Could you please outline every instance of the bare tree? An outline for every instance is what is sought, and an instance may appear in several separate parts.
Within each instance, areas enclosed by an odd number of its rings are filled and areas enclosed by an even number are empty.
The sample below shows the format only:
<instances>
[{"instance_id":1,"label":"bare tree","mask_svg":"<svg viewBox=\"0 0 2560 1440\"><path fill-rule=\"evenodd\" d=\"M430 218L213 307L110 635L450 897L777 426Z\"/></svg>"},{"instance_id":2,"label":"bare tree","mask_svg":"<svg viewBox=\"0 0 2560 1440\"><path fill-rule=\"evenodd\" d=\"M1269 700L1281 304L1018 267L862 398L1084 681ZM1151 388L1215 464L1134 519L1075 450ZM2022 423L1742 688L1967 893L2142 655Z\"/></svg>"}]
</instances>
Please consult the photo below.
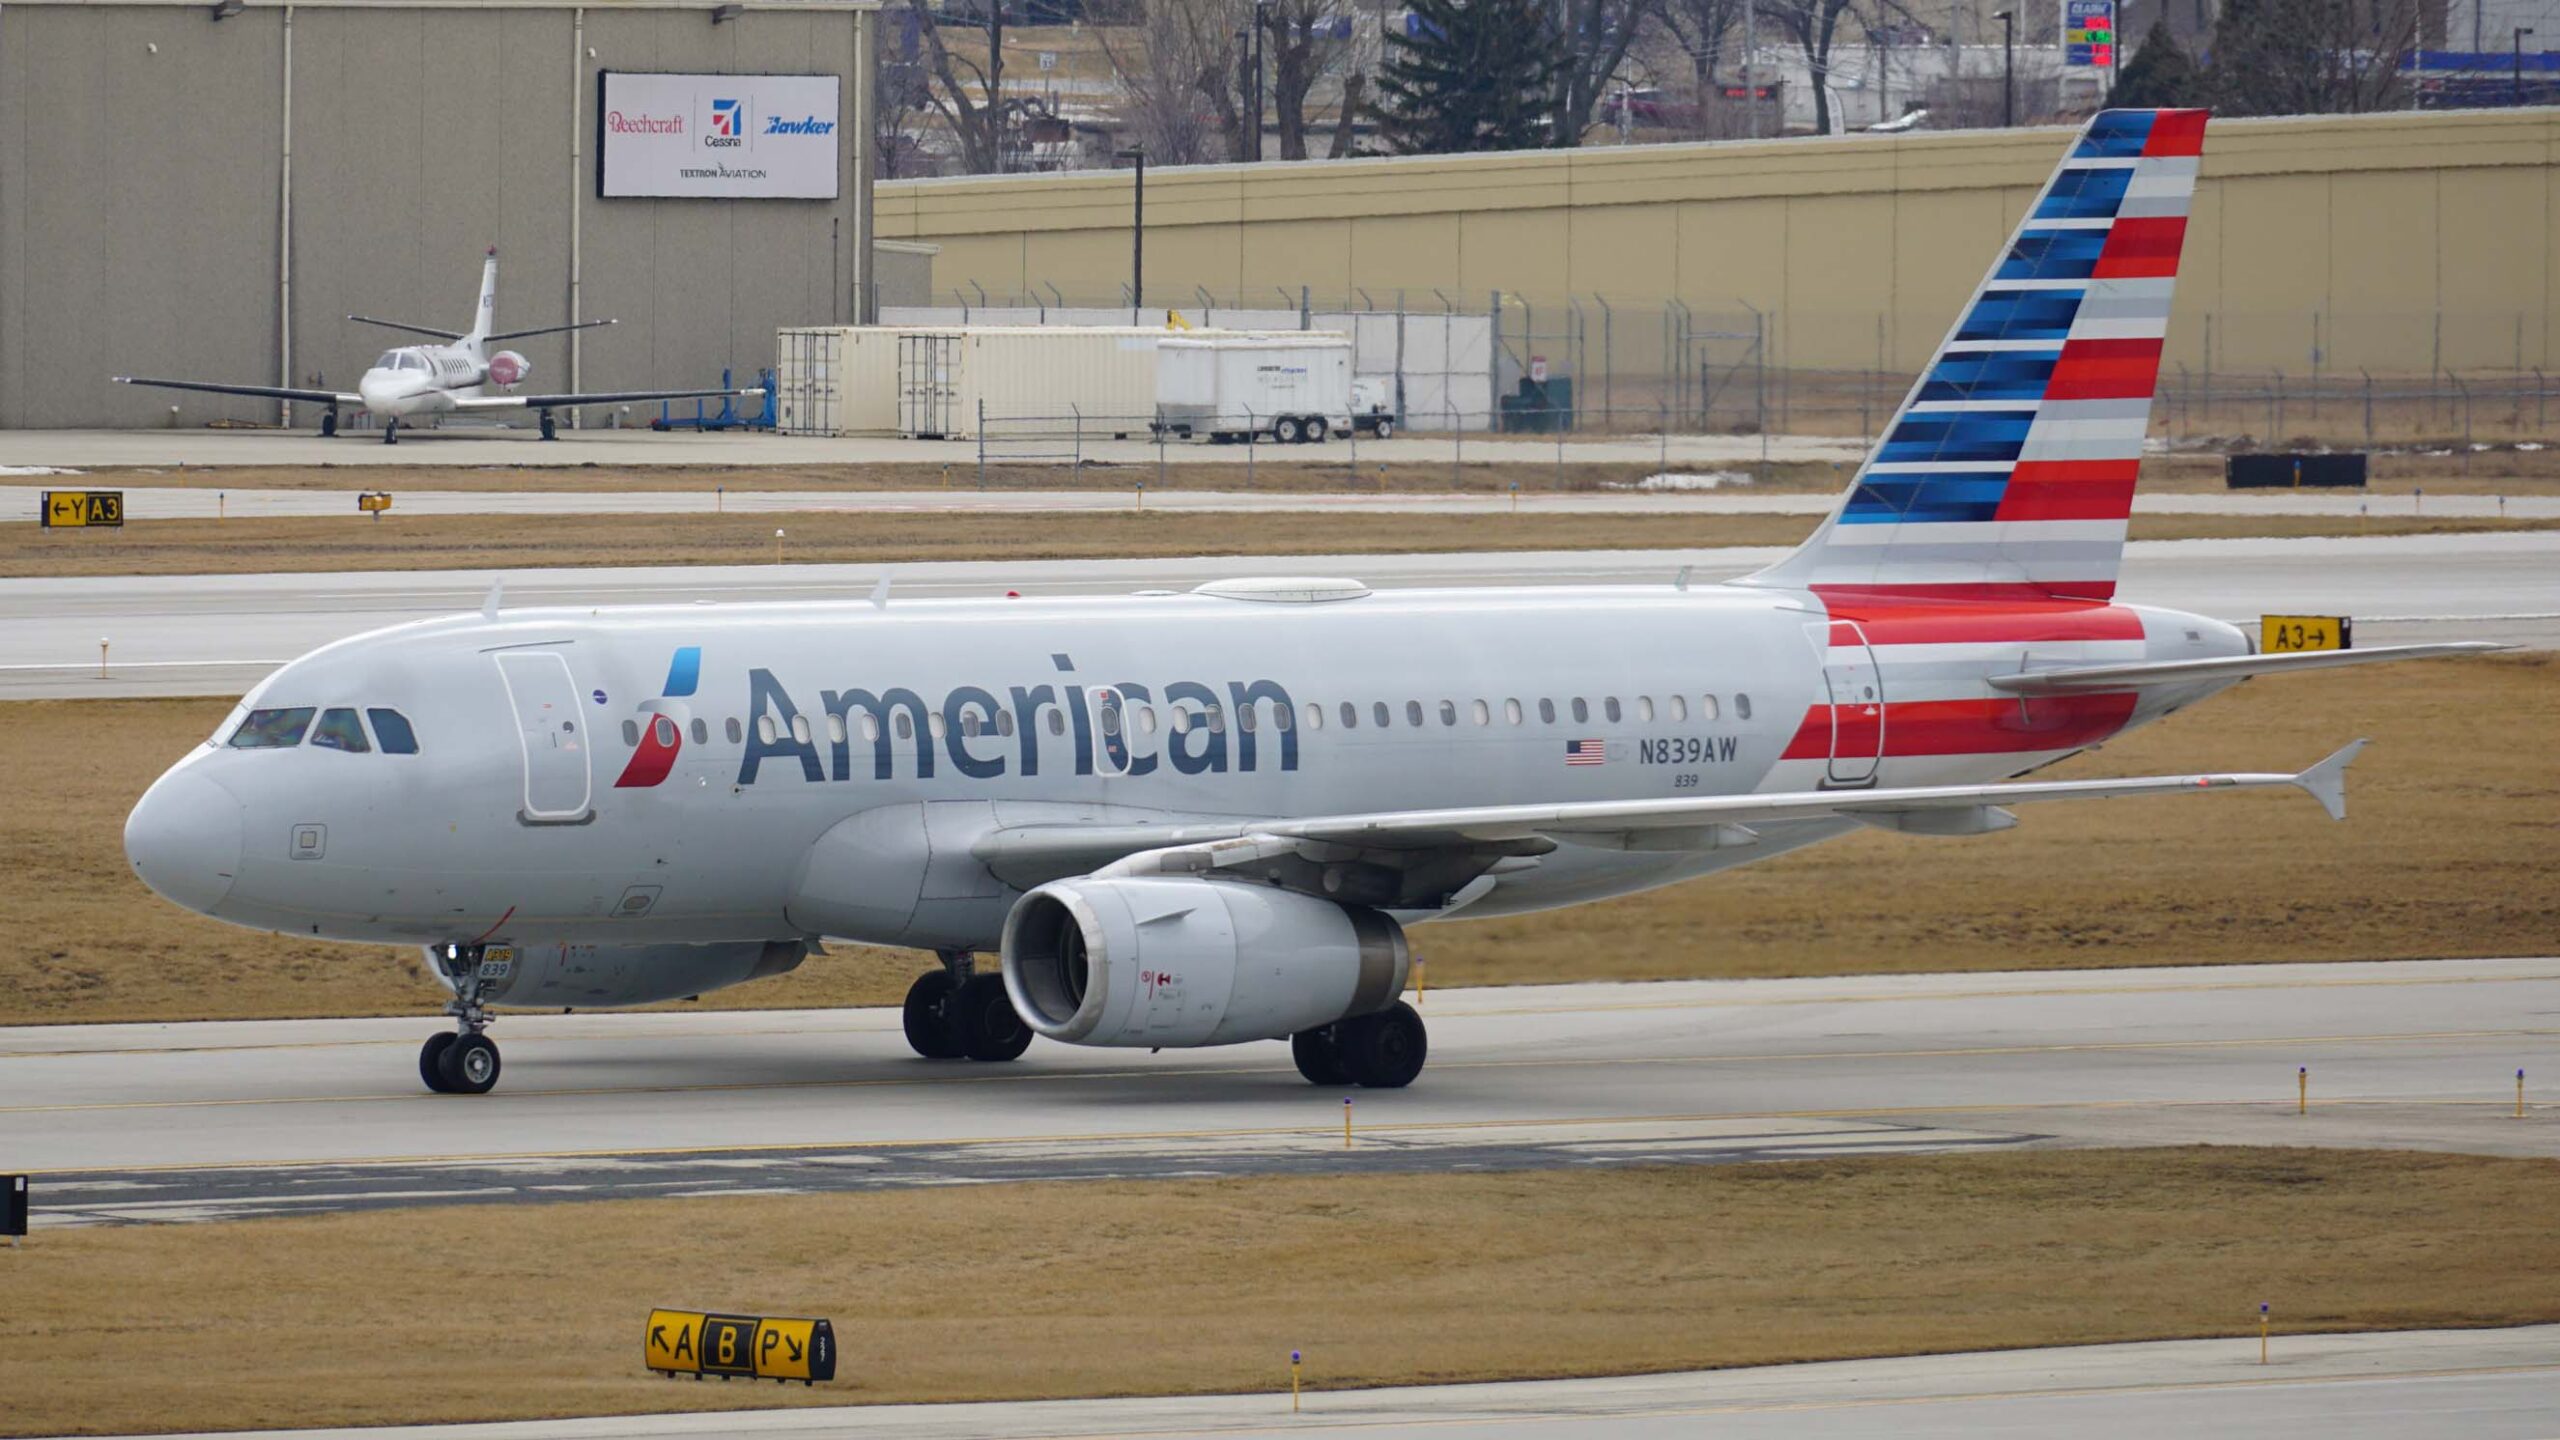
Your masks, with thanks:
<instances>
[{"instance_id":1,"label":"bare tree","mask_svg":"<svg viewBox=\"0 0 2560 1440\"><path fill-rule=\"evenodd\" d=\"M960 19L957 11L936 12L923 0L908 0L909 9L924 45L930 107L941 116L959 144L965 173L994 173L1003 169L1005 120L1003 97L1003 16L1000 0L981 0L984 7L977 20ZM986 35L985 62L972 54L955 52L945 39L944 23L981 31Z\"/></svg>"},{"instance_id":2,"label":"bare tree","mask_svg":"<svg viewBox=\"0 0 2560 1440\"><path fill-rule=\"evenodd\" d=\"M1554 7L1561 61L1556 79L1557 91L1550 144L1559 147L1578 146L1609 81L1619 70L1633 41L1656 9L1660 0L1556 0Z\"/></svg>"},{"instance_id":3,"label":"bare tree","mask_svg":"<svg viewBox=\"0 0 2560 1440\"><path fill-rule=\"evenodd\" d=\"M1742 19L1747 0L1664 0L1661 10L1662 25L1677 42L1691 67L1696 96L1696 130L1704 136L1718 132L1711 118L1721 73L1729 48L1738 49Z\"/></svg>"},{"instance_id":4,"label":"bare tree","mask_svg":"<svg viewBox=\"0 0 2560 1440\"><path fill-rule=\"evenodd\" d=\"M1197 0L1143 0L1135 25L1115 32L1111 27L1095 27L1094 32L1115 74L1122 93L1124 125L1158 164L1197 164L1235 153L1231 140L1221 148L1218 137L1233 129L1232 106L1222 115L1213 100L1226 93L1234 67L1235 45L1219 23L1204 23L1217 4Z\"/></svg>"},{"instance_id":5,"label":"bare tree","mask_svg":"<svg viewBox=\"0 0 2560 1440\"><path fill-rule=\"evenodd\" d=\"M1268 0L1258 9L1271 69L1270 92L1282 159L1307 159L1306 132L1307 98L1317 83L1343 65L1348 36L1337 32L1338 7L1329 0Z\"/></svg>"},{"instance_id":6,"label":"bare tree","mask_svg":"<svg viewBox=\"0 0 2560 1440\"><path fill-rule=\"evenodd\" d=\"M2213 30L2209 79L2217 110L2241 115L2357 112L2393 108L2401 101L2400 59L2417 42L2421 21L2417 0L2228 0Z\"/></svg>"},{"instance_id":7,"label":"bare tree","mask_svg":"<svg viewBox=\"0 0 2560 1440\"><path fill-rule=\"evenodd\" d=\"M1806 61L1817 133L1828 134L1833 128L1828 80L1832 51L1842 19L1851 13L1852 0L1769 0L1764 12L1801 51Z\"/></svg>"}]
</instances>

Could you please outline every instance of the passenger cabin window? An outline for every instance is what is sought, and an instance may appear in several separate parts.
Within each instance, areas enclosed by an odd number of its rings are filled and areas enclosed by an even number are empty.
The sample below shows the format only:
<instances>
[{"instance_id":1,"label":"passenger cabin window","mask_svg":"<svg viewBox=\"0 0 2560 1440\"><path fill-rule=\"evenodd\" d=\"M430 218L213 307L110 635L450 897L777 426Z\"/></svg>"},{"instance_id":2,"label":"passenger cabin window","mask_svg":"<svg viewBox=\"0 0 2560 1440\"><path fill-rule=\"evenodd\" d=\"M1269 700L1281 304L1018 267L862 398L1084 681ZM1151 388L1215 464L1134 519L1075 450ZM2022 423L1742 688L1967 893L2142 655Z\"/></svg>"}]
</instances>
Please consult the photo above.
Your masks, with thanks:
<instances>
[{"instance_id":1,"label":"passenger cabin window","mask_svg":"<svg viewBox=\"0 0 2560 1440\"><path fill-rule=\"evenodd\" d=\"M735 717L728 717L725 722L725 733L727 741L732 744L740 743L742 739L742 730L740 721Z\"/></svg>"},{"instance_id":2,"label":"passenger cabin window","mask_svg":"<svg viewBox=\"0 0 2560 1440\"><path fill-rule=\"evenodd\" d=\"M1392 715L1388 704L1383 701L1373 702L1372 719L1379 728L1386 728L1392 725Z\"/></svg>"},{"instance_id":3,"label":"passenger cabin window","mask_svg":"<svg viewBox=\"0 0 2560 1440\"><path fill-rule=\"evenodd\" d=\"M1359 713L1356 705L1352 702L1341 702L1340 708L1341 722L1344 728L1349 729L1357 728L1359 721Z\"/></svg>"},{"instance_id":4,"label":"passenger cabin window","mask_svg":"<svg viewBox=\"0 0 2560 1440\"><path fill-rule=\"evenodd\" d=\"M1423 724L1424 716L1422 704L1417 700L1408 700L1405 704L1408 725L1418 728Z\"/></svg>"},{"instance_id":5,"label":"passenger cabin window","mask_svg":"<svg viewBox=\"0 0 2560 1440\"><path fill-rule=\"evenodd\" d=\"M1454 727L1457 723L1457 708L1454 702L1444 699L1439 704L1439 716L1444 727Z\"/></svg>"},{"instance_id":6,"label":"passenger cabin window","mask_svg":"<svg viewBox=\"0 0 2560 1440\"><path fill-rule=\"evenodd\" d=\"M1224 734L1226 725L1225 713L1221 707L1212 703L1206 709L1207 727L1212 734Z\"/></svg>"},{"instance_id":7,"label":"passenger cabin window","mask_svg":"<svg viewBox=\"0 0 2560 1440\"><path fill-rule=\"evenodd\" d=\"M1542 723L1553 724L1556 719L1556 709L1552 699L1543 698L1538 701L1539 717Z\"/></svg>"},{"instance_id":8,"label":"passenger cabin window","mask_svg":"<svg viewBox=\"0 0 2560 1440\"><path fill-rule=\"evenodd\" d=\"M1699 715L1701 720L1712 722L1719 718L1720 708L1717 697L1711 693L1701 697Z\"/></svg>"},{"instance_id":9,"label":"passenger cabin window","mask_svg":"<svg viewBox=\"0 0 2560 1440\"><path fill-rule=\"evenodd\" d=\"M774 716L766 714L758 717L756 723L760 742L766 745L777 743L779 732Z\"/></svg>"},{"instance_id":10,"label":"passenger cabin window","mask_svg":"<svg viewBox=\"0 0 2560 1440\"><path fill-rule=\"evenodd\" d=\"M1291 731L1294 723L1292 711L1285 705L1276 705L1274 712L1274 729L1283 732ZM1249 708L1245 713L1249 719L1252 713Z\"/></svg>"},{"instance_id":11,"label":"passenger cabin window","mask_svg":"<svg viewBox=\"0 0 2560 1440\"><path fill-rule=\"evenodd\" d=\"M1655 717L1654 701L1648 696L1639 696L1636 701L1637 716L1639 723L1651 723Z\"/></svg>"},{"instance_id":12,"label":"passenger cabin window","mask_svg":"<svg viewBox=\"0 0 2560 1440\"><path fill-rule=\"evenodd\" d=\"M622 723L622 730L623 742L626 747L636 747L639 742L639 734L637 722L631 719L625 719Z\"/></svg>"},{"instance_id":13,"label":"passenger cabin window","mask_svg":"<svg viewBox=\"0 0 2560 1440\"><path fill-rule=\"evenodd\" d=\"M1687 708L1685 697L1676 694L1668 698L1668 714L1672 721L1678 722L1687 720ZM1712 711L1702 711L1702 718L1713 719ZM1706 703L1711 704L1713 696L1705 697Z\"/></svg>"},{"instance_id":14,"label":"passenger cabin window","mask_svg":"<svg viewBox=\"0 0 2560 1440\"><path fill-rule=\"evenodd\" d=\"M1587 701L1579 697L1570 700L1572 717L1576 723L1586 723L1589 719L1590 711Z\"/></svg>"},{"instance_id":15,"label":"passenger cabin window","mask_svg":"<svg viewBox=\"0 0 2560 1440\"><path fill-rule=\"evenodd\" d=\"M1490 710L1487 702L1481 698L1471 702L1472 719L1475 726L1487 726L1490 722Z\"/></svg>"},{"instance_id":16,"label":"passenger cabin window","mask_svg":"<svg viewBox=\"0 0 2560 1440\"><path fill-rule=\"evenodd\" d=\"M1622 718L1622 711L1620 701L1615 696L1605 698L1603 703L1605 718L1612 723L1619 722Z\"/></svg>"},{"instance_id":17,"label":"passenger cabin window","mask_svg":"<svg viewBox=\"0 0 2560 1440\"><path fill-rule=\"evenodd\" d=\"M1323 710L1320 704L1313 702L1308 702L1305 707L1305 728L1311 731L1323 729Z\"/></svg>"},{"instance_id":18,"label":"passenger cabin window","mask_svg":"<svg viewBox=\"0 0 2560 1440\"><path fill-rule=\"evenodd\" d=\"M355 711L351 708L331 708L322 713L318 724L311 733L311 743L316 747L331 748L354 753L369 753L370 747Z\"/></svg>"},{"instance_id":19,"label":"passenger cabin window","mask_svg":"<svg viewBox=\"0 0 2560 1440\"><path fill-rule=\"evenodd\" d=\"M1738 719L1747 721L1751 718L1752 710L1750 698L1747 694L1738 692L1734 698L1735 715Z\"/></svg>"},{"instance_id":20,"label":"passenger cabin window","mask_svg":"<svg viewBox=\"0 0 2560 1440\"><path fill-rule=\"evenodd\" d=\"M390 708L369 708L366 713L371 722L381 752L385 754L410 755L418 752L417 742L411 724L402 713Z\"/></svg>"},{"instance_id":21,"label":"passenger cabin window","mask_svg":"<svg viewBox=\"0 0 2560 1440\"><path fill-rule=\"evenodd\" d=\"M708 743L708 726L704 720L697 717L691 721L691 735L694 743L700 745ZM841 722L839 717L835 728L841 730Z\"/></svg>"},{"instance_id":22,"label":"passenger cabin window","mask_svg":"<svg viewBox=\"0 0 2560 1440\"><path fill-rule=\"evenodd\" d=\"M1523 723L1524 716L1521 702L1515 698L1509 698L1504 701L1505 716L1508 724L1517 726Z\"/></svg>"},{"instance_id":23,"label":"passenger cabin window","mask_svg":"<svg viewBox=\"0 0 2560 1440\"><path fill-rule=\"evenodd\" d=\"M295 707L253 710L233 734L229 742L230 748L288 748L300 743L316 712L314 707Z\"/></svg>"},{"instance_id":24,"label":"passenger cabin window","mask_svg":"<svg viewBox=\"0 0 2560 1440\"><path fill-rule=\"evenodd\" d=\"M826 721L827 736L831 744L844 744L848 742L848 733L844 716L841 712L829 712Z\"/></svg>"}]
</instances>

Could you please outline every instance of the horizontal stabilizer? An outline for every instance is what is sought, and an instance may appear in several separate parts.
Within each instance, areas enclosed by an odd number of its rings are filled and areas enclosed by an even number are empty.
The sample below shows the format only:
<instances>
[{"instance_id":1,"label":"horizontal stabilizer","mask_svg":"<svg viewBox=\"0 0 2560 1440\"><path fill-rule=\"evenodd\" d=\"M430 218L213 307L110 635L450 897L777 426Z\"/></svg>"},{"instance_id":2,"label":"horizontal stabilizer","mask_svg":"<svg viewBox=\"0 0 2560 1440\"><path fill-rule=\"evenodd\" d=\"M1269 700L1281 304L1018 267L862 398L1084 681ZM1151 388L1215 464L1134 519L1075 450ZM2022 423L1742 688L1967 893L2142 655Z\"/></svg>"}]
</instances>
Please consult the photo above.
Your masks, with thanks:
<instances>
[{"instance_id":1,"label":"horizontal stabilizer","mask_svg":"<svg viewBox=\"0 0 2560 1440\"><path fill-rule=\"evenodd\" d=\"M417 334L448 341L457 341L463 338L462 333L439 328L422 326L404 322L398 322L357 315L350 315L345 318L351 322L367 324L402 332Z\"/></svg>"},{"instance_id":2,"label":"horizontal stabilizer","mask_svg":"<svg viewBox=\"0 0 2560 1440\"><path fill-rule=\"evenodd\" d=\"M489 343L596 328L618 324L618 319L601 319L499 333L483 337L485 342Z\"/></svg>"},{"instance_id":3,"label":"horizontal stabilizer","mask_svg":"<svg viewBox=\"0 0 2560 1440\"><path fill-rule=\"evenodd\" d=\"M2461 641L2340 650L2261 654L2211 659L2136 663L2043 670L1988 677L1993 689L2020 695L2047 695L2224 680L2371 663L2492 652L2515 647L2494 642Z\"/></svg>"}]
</instances>

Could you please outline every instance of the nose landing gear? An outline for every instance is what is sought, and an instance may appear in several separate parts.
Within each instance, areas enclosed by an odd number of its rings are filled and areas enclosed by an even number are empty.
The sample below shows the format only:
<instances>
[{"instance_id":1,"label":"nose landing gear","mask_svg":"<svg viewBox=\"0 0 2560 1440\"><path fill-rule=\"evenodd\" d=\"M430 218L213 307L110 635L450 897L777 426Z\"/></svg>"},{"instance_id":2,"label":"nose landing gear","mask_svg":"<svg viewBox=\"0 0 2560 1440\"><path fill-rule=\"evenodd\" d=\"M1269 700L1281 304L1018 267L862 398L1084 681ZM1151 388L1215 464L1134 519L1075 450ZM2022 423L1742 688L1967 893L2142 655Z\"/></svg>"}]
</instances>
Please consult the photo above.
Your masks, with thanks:
<instances>
[{"instance_id":1,"label":"nose landing gear","mask_svg":"<svg viewBox=\"0 0 2560 1440\"><path fill-rule=\"evenodd\" d=\"M498 1047L483 1033L494 1017L481 1003L483 946L446 945L438 953L435 960L455 989L455 997L445 1009L456 1019L456 1031L432 1034L420 1049L419 1064L421 1079L428 1089L439 1094L485 1094L494 1088L502 1069Z\"/></svg>"},{"instance_id":2,"label":"nose landing gear","mask_svg":"<svg viewBox=\"0 0 2560 1440\"><path fill-rule=\"evenodd\" d=\"M385 416L384 421L383 443L390 445L398 443L396 437L400 422L396 416Z\"/></svg>"}]
</instances>

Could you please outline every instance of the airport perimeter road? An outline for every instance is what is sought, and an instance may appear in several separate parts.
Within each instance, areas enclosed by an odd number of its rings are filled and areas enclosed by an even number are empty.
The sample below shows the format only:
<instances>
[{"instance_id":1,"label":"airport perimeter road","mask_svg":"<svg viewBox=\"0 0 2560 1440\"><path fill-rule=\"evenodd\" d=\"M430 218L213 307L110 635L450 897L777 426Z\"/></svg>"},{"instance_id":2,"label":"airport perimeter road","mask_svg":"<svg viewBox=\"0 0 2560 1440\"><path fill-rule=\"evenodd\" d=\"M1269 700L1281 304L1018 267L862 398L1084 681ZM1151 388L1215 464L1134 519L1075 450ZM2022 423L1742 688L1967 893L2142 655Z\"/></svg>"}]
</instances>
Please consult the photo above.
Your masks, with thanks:
<instances>
[{"instance_id":1,"label":"airport perimeter road","mask_svg":"<svg viewBox=\"0 0 2560 1440\"><path fill-rule=\"evenodd\" d=\"M403 515L505 515L789 513L906 513L1127 512L1139 507L1143 473L1116 488L871 491L640 490L396 491L395 507ZM1824 515L1839 503L1830 493L1752 493L1742 490L1523 491L1519 493L1258 491L1161 488L1146 491L1142 504L1148 511L1231 513L1304 512L1422 515L1595 514ZM2552 519L2560 517L2560 496L2517 497L2305 494L2288 492L2143 494L2133 501L2137 514L2167 515ZM344 490L121 487L130 520L354 516L354 486ZM42 486L0 486L0 516L32 523L41 510Z\"/></svg>"},{"instance_id":2,"label":"airport perimeter road","mask_svg":"<svg viewBox=\"0 0 2560 1440\"><path fill-rule=\"evenodd\" d=\"M239 695L274 666L322 644L377 627L478 608L494 580L504 578L506 604L525 606L848 599L867 595L879 577L893 578L892 607L900 598L1118 592L1191 586L1218 577L1253 574L1348 574L1382 587L1668 582L1685 566L1700 584L1741 575L1781 557L1778 548L1192 559L563 569L509 572L403 571L205 576L105 576L0 580L0 699L157 695ZM2215 615L2253 629L2261 613L2353 614L2362 645L2438 639L2487 639L2543 647L2560 645L2560 531L2364 538L2134 542L2127 549L2121 592L2127 599ZM99 676L99 640L111 641L107 674Z\"/></svg>"},{"instance_id":3,"label":"airport perimeter road","mask_svg":"<svg viewBox=\"0 0 2560 1440\"><path fill-rule=\"evenodd\" d=\"M392 1205L824 1191L975 1180L1547 1166L1904 1152L2025 1143L2364 1145L2560 1156L2560 1077L2547 1063L2560 1033L2560 958L2516 959L1469 989L1430 993L1431 1066L1409 1091L1353 1091L1355 1142L1343 1145L1343 1092L1306 1085L1279 1042L1154 1054L1035 1044L1021 1061L991 1066L915 1059L891 1010L509 1016L497 1026L506 1076L491 1097L432 1097L417 1083L415 1053L433 1018L0 1029L0 1155L31 1172L40 1224L139 1223ZM2528 1117L2514 1118L2514 1074L2529 1069ZM2296 1114L2298 1066L2311 1075L2309 1114Z\"/></svg>"},{"instance_id":4,"label":"airport perimeter road","mask_svg":"<svg viewBox=\"0 0 2560 1440\"><path fill-rule=\"evenodd\" d=\"M723 1412L374 1430L230 1432L223 1440L682 1440L710 1436L1031 1440L1052 1437L1214 1437L1281 1434L1356 1435L1366 1440L1521 1440L1562 1434L1599 1440L1666 1440L1707 1434L1732 1440L1932 1440L1936 1437L2072 1435L2090 1440L2147 1440L2174 1434L2247 1436L2251 1440L2416 1440L2456 1434L2472 1440L2545 1440L2560 1430L2560 1325L2509 1329L2279 1337L2264 1367L2254 1337L1896 1358L1575 1380L1311 1392L1293 1416L1286 1393L992 1404L913 1405Z\"/></svg>"},{"instance_id":5,"label":"airport perimeter road","mask_svg":"<svg viewBox=\"0 0 2560 1440\"><path fill-rule=\"evenodd\" d=\"M358 432L324 441L313 432L182 430L150 431L13 431L0 434L0 466L86 469L165 466L396 465L560 466L759 466L907 463L975 468L975 442L872 437L833 438L749 432L562 431L558 442L542 443L528 431L456 426L446 430L406 430L397 446ZM1667 462L1678 467L1768 461L1854 461L1866 455L1867 443L1851 437L1759 436L1651 435L1620 438L1567 437L1566 462ZM1455 441L1441 434L1358 442L1359 458L1380 463L1555 463L1556 441L1472 434ZM1155 464L1159 447L1143 438L1114 441L1098 426L1080 448L1083 459L1135 467ZM991 448L990 460L1010 464L1067 463L1076 453L1068 434ZM1190 443L1165 446L1168 461L1244 464L1248 446ZM1254 446L1249 455L1259 461L1349 458L1350 445L1334 441L1322 446ZM1039 456L999 454L1037 448Z\"/></svg>"}]
</instances>

